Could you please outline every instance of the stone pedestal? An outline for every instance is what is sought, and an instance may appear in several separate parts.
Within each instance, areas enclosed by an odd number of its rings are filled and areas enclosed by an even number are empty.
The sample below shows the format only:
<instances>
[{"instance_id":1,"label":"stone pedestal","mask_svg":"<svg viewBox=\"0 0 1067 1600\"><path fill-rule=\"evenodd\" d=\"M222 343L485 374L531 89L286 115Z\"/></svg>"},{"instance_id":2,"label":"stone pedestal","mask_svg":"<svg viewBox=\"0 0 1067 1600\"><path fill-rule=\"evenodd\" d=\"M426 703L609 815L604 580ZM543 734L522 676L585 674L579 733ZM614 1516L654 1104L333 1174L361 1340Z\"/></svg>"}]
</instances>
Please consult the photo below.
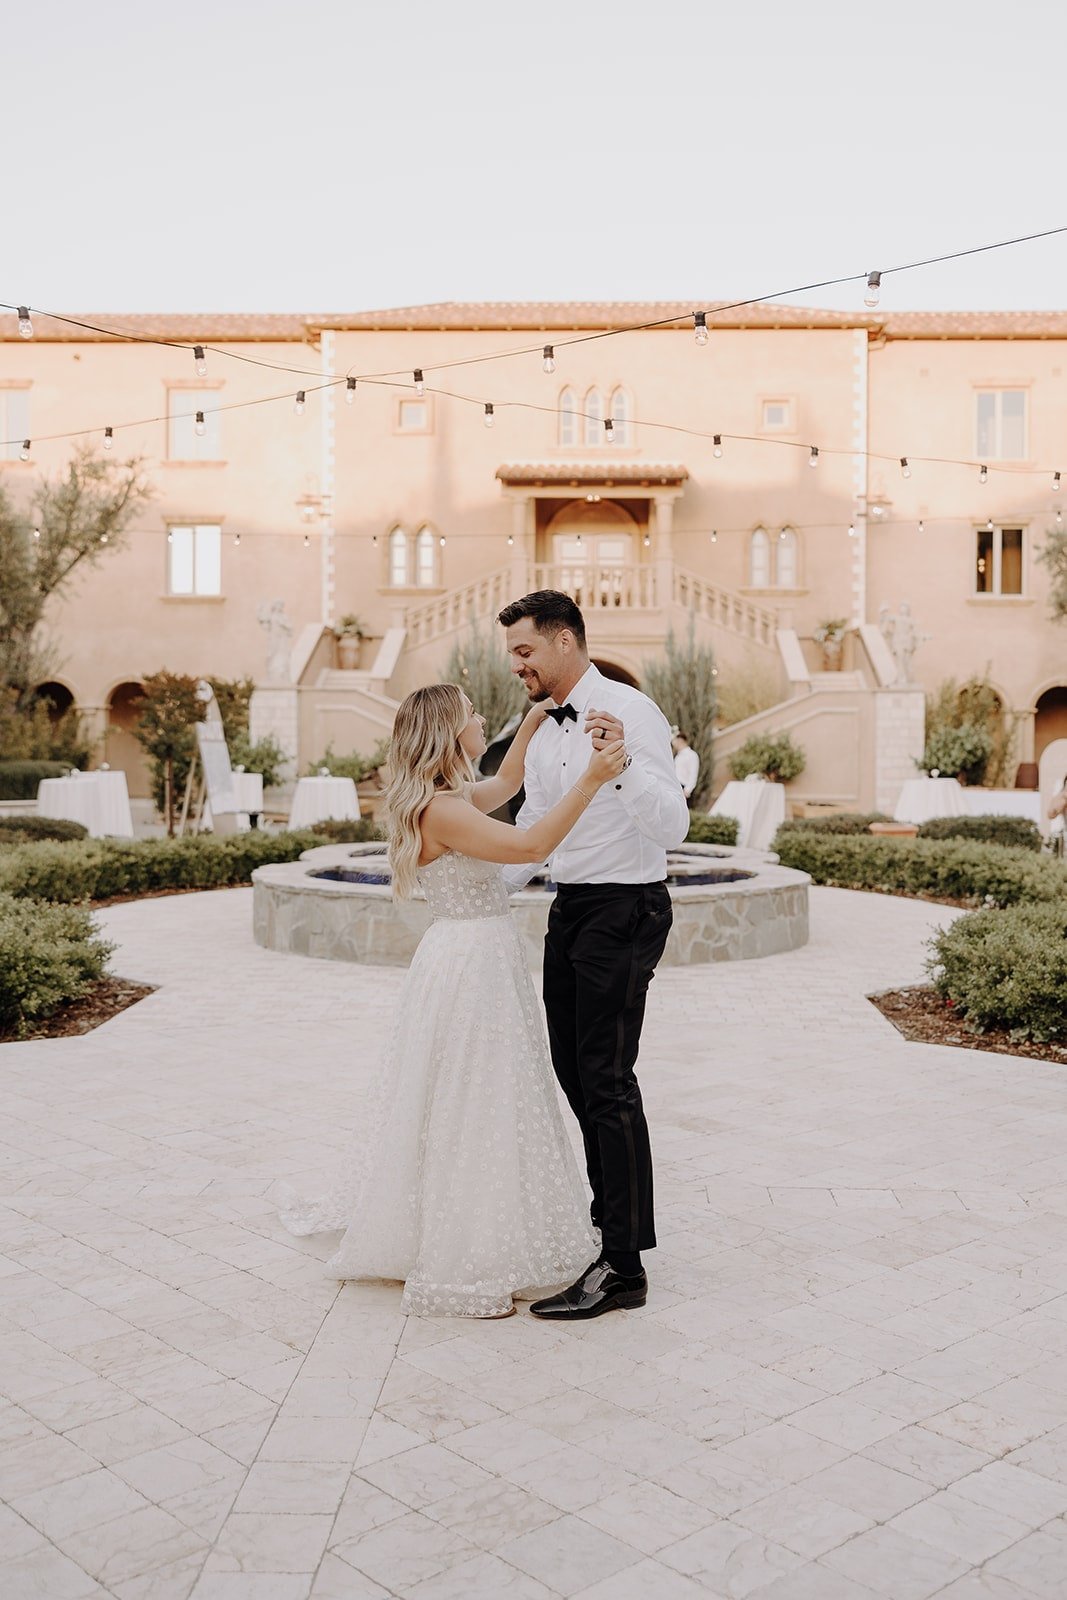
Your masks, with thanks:
<instances>
[{"instance_id":1,"label":"stone pedestal","mask_svg":"<svg viewBox=\"0 0 1067 1600\"><path fill-rule=\"evenodd\" d=\"M299 712L297 687L288 685L270 685L256 688L251 697L249 712L249 734L253 743L269 735L273 736L286 753L287 761L283 774L283 782L291 782L297 776L299 744Z\"/></svg>"},{"instance_id":2,"label":"stone pedestal","mask_svg":"<svg viewBox=\"0 0 1067 1600\"><path fill-rule=\"evenodd\" d=\"M916 760L921 757L925 741L925 695L918 686L881 689L874 694L875 726L874 730L875 808L889 815L893 814L903 783L917 775Z\"/></svg>"}]
</instances>

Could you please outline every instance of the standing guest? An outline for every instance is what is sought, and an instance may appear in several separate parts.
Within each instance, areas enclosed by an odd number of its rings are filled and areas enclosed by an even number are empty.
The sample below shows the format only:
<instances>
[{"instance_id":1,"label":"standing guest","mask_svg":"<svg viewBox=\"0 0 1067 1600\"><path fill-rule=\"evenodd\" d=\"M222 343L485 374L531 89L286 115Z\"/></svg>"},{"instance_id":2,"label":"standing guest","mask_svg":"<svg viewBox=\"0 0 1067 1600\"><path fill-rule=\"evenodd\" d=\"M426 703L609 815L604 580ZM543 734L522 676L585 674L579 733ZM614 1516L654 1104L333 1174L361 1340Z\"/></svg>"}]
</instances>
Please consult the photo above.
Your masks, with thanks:
<instances>
[{"instance_id":1,"label":"standing guest","mask_svg":"<svg viewBox=\"0 0 1067 1600\"><path fill-rule=\"evenodd\" d=\"M1053 853L1057 855L1063 855L1065 844L1065 828L1067 828L1067 775L1063 783L1049 804L1047 815L1051 819L1050 842Z\"/></svg>"},{"instance_id":2,"label":"standing guest","mask_svg":"<svg viewBox=\"0 0 1067 1600\"><path fill-rule=\"evenodd\" d=\"M673 918L666 884L667 850L681 844L688 830L688 811L672 764L668 724L656 704L634 687L604 678L588 657L583 614L569 595L540 590L508 605L500 613L511 663L533 703L555 702L525 753L525 801L517 825L529 829L554 809L595 752L620 748L625 753L621 772L600 788L583 815L550 857L551 876L557 886L545 940L543 987L553 1068L581 1128L592 1195L591 1220L601 1231L602 1253L567 1290L530 1306L539 1318L571 1321L646 1303L647 1283L640 1252L655 1246L651 1144L635 1070L648 986L664 948ZM521 887L535 868L504 870L509 887Z\"/></svg>"},{"instance_id":3,"label":"standing guest","mask_svg":"<svg viewBox=\"0 0 1067 1600\"><path fill-rule=\"evenodd\" d=\"M688 737L674 725L671 729L675 771L684 795L688 801L695 788L700 769L700 761L697 752L691 747Z\"/></svg>"}]
</instances>

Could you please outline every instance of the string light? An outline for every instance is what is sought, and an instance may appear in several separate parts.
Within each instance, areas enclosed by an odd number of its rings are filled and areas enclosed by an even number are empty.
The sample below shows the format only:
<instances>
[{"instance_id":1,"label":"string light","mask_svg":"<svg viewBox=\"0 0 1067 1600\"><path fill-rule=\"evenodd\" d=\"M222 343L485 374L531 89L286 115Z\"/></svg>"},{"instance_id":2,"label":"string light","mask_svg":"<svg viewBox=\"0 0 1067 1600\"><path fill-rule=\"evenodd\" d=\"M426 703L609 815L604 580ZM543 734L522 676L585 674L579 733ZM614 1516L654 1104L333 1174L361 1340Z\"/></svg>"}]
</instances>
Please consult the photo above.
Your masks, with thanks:
<instances>
[{"instance_id":1,"label":"string light","mask_svg":"<svg viewBox=\"0 0 1067 1600\"><path fill-rule=\"evenodd\" d=\"M722 438L721 434L713 434L713 456L717 459L721 459L723 455Z\"/></svg>"},{"instance_id":2,"label":"string light","mask_svg":"<svg viewBox=\"0 0 1067 1600\"><path fill-rule=\"evenodd\" d=\"M583 542L581 533L577 532L575 543L579 546L581 546Z\"/></svg>"},{"instance_id":3,"label":"string light","mask_svg":"<svg viewBox=\"0 0 1067 1600\"><path fill-rule=\"evenodd\" d=\"M31 440L24 440L19 453L19 459L24 462L29 462L31 453Z\"/></svg>"},{"instance_id":4,"label":"string light","mask_svg":"<svg viewBox=\"0 0 1067 1600\"><path fill-rule=\"evenodd\" d=\"M980 466L979 477L979 482L983 485L988 482L988 469L987 465L983 464Z\"/></svg>"},{"instance_id":5,"label":"string light","mask_svg":"<svg viewBox=\"0 0 1067 1600\"><path fill-rule=\"evenodd\" d=\"M864 296L864 304L871 308L877 307L879 303L882 273L878 271L872 271L868 273L866 290Z\"/></svg>"},{"instance_id":6,"label":"string light","mask_svg":"<svg viewBox=\"0 0 1067 1600\"><path fill-rule=\"evenodd\" d=\"M297 416L301 416L305 414L306 408L306 392L300 389L295 396L294 411Z\"/></svg>"},{"instance_id":7,"label":"string light","mask_svg":"<svg viewBox=\"0 0 1067 1600\"><path fill-rule=\"evenodd\" d=\"M906 479L910 478L912 474L907 456L900 457L900 465L902 477Z\"/></svg>"},{"instance_id":8,"label":"string light","mask_svg":"<svg viewBox=\"0 0 1067 1600\"><path fill-rule=\"evenodd\" d=\"M1051 487L1053 492L1059 492L1061 488L1061 472L1057 470L1054 473Z\"/></svg>"},{"instance_id":9,"label":"string light","mask_svg":"<svg viewBox=\"0 0 1067 1600\"><path fill-rule=\"evenodd\" d=\"M1057 508L1055 516L1056 531L1062 531L1063 525L1063 514L1061 510Z\"/></svg>"},{"instance_id":10,"label":"string light","mask_svg":"<svg viewBox=\"0 0 1067 1600\"><path fill-rule=\"evenodd\" d=\"M198 344L194 348L194 354L195 370L198 377L205 377L207 374L207 366L204 347Z\"/></svg>"},{"instance_id":11,"label":"string light","mask_svg":"<svg viewBox=\"0 0 1067 1600\"><path fill-rule=\"evenodd\" d=\"M507 544L510 548L514 546L514 536L510 534L507 537Z\"/></svg>"},{"instance_id":12,"label":"string light","mask_svg":"<svg viewBox=\"0 0 1067 1600\"><path fill-rule=\"evenodd\" d=\"M856 529L854 523L850 522L848 528L848 536L850 539L856 537Z\"/></svg>"},{"instance_id":13,"label":"string light","mask_svg":"<svg viewBox=\"0 0 1067 1600\"><path fill-rule=\"evenodd\" d=\"M41 537L41 531L39 526L35 526L33 530L33 538L35 541L39 541Z\"/></svg>"},{"instance_id":14,"label":"string light","mask_svg":"<svg viewBox=\"0 0 1067 1600\"><path fill-rule=\"evenodd\" d=\"M346 381L345 403L350 406L355 402L357 381L355 377L349 376Z\"/></svg>"},{"instance_id":15,"label":"string light","mask_svg":"<svg viewBox=\"0 0 1067 1600\"><path fill-rule=\"evenodd\" d=\"M494 425L495 416L494 411L494 407L492 403L485 403L484 410L484 424L487 429L491 429Z\"/></svg>"},{"instance_id":16,"label":"string light","mask_svg":"<svg viewBox=\"0 0 1067 1600\"><path fill-rule=\"evenodd\" d=\"M303 545L305 549L309 548L310 544L310 539L309 535L306 531L303 538Z\"/></svg>"},{"instance_id":17,"label":"string light","mask_svg":"<svg viewBox=\"0 0 1067 1600\"><path fill-rule=\"evenodd\" d=\"M819 461L819 448L811 445L808 464L810 468L817 468Z\"/></svg>"},{"instance_id":18,"label":"string light","mask_svg":"<svg viewBox=\"0 0 1067 1600\"><path fill-rule=\"evenodd\" d=\"M542 361L542 369L547 374L552 374L556 369L556 364L554 354L554 347L550 344L543 346Z\"/></svg>"},{"instance_id":19,"label":"string light","mask_svg":"<svg viewBox=\"0 0 1067 1600\"><path fill-rule=\"evenodd\" d=\"M987 519L986 530L987 532L992 533L994 530L994 525L991 517Z\"/></svg>"},{"instance_id":20,"label":"string light","mask_svg":"<svg viewBox=\"0 0 1067 1600\"><path fill-rule=\"evenodd\" d=\"M204 412L198 410L195 415L194 432L197 436L202 437L206 435L206 424Z\"/></svg>"},{"instance_id":21,"label":"string light","mask_svg":"<svg viewBox=\"0 0 1067 1600\"><path fill-rule=\"evenodd\" d=\"M19 336L25 339L33 338L33 325L28 307L20 306L18 310L18 330Z\"/></svg>"},{"instance_id":22,"label":"string light","mask_svg":"<svg viewBox=\"0 0 1067 1600\"><path fill-rule=\"evenodd\" d=\"M445 548L446 544L446 536L443 534L439 536L439 545L441 549Z\"/></svg>"},{"instance_id":23,"label":"string light","mask_svg":"<svg viewBox=\"0 0 1067 1600\"><path fill-rule=\"evenodd\" d=\"M646 530L643 540L643 545L645 548L649 548L651 544L650 536Z\"/></svg>"},{"instance_id":24,"label":"string light","mask_svg":"<svg viewBox=\"0 0 1067 1600\"><path fill-rule=\"evenodd\" d=\"M710 542L713 544L717 543L718 534L716 530L712 530L710 534Z\"/></svg>"},{"instance_id":25,"label":"string light","mask_svg":"<svg viewBox=\"0 0 1067 1600\"><path fill-rule=\"evenodd\" d=\"M375 533L372 537L372 547L378 547L378 537Z\"/></svg>"},{"instance_id":26,"label":"string light","mask_svg":"<svg viewBox=\"0 0 1067 1600\"><path fill-rule=\"evenodd\" d=\"M173 544L173 529L168 527L167 532L167 544Z\"/></svg>"},{"instance_id":27,"label":"string light","mask_svg":"<svg viewBox=\"0 0 1067 1600\"><path fill-rule=\"evenodd\" d=\"M920 536L923 536L925 531L924 520L920 518L918 522L918 532Z\"/></svg>"},{"instance_id":28,"label":"string light","mask_svg":"<svg viewBox=\"0 0 1067 1600\"><path fill-rule=\"evenodd\" d=\"M104 432L103 447L105 451L110 451L113 446L113 428L110 426L106 426Z\"/></svg>"},{"instance_id":29,"label":"string light","mask_svg":"<svg viewBox=\"0 0 1067 1600\"><path fill-rule=\"evenodd\" d=\"M241 536L240 532L235 532L233 542L235 548L239 548L241 541Z\"/></svg>"},{"instance_id":30,"label":"string light","mask_svg":"<svg viewBox=\"0 0 1067 1600\"><path fill-rule=\"evenodd\" d=\"M706 314L703 310L694 314L695 341L698 346L707 345L709 336L706 320Z\"/></svg>"},{"instance_id":31,"label":"string light","mask_svg":"<svg viewBox=\"0 0 1067 1600\"><path fill-rule=\"evenodd\" d=\"M604 419L604 433L606 442L611 442L614 435L614 421L610 418Z\"/></svg>"},{"instance_id":32,"label":"string light","mask_svg":"<svg viewBox=\"0 0 1067 1600\"><path fill-rule=\"evenodd\" d=\"M425 383L422 369L414 369L413 375L415 392L417 396L422 397L425 392Z\"/></svg>"},{"instance_id":33,"label":"string light","mask_svg":"<svg viewBox=\"0 0 1067 1600\"><path fill-rule=\"evenodd\" d=\"M108 543L109 535L105 532L100 535L99 543L103 545Z\"/></svg>"}]
</instances>

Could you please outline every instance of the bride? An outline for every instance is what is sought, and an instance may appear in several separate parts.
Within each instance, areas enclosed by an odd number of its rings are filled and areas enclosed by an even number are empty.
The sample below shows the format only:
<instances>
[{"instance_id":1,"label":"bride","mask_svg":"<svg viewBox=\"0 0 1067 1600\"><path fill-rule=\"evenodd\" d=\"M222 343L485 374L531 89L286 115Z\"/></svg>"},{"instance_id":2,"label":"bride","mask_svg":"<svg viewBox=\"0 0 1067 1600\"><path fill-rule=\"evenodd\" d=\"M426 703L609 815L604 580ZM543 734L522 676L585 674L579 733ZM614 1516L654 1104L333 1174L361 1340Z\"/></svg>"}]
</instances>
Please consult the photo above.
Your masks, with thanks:
<instances>
[{"instance_id":1,"label":"bride","mask_svg":"<svg viewBox=\"0 0 1067 1600\"><path fill-rule=\"evenodd\" d=\"M346 1230L326 1269L339 1278L404 1280L404 1313L496 1317L513 1314L513 1294L571 1281L600 1249L589 1222L587 1195L565 1132L523 941L511 918L501 864L542 862L556 849L601 788L623 768L622 740L594 753L585 772L556 806L528 830L488 817L521 787L526 749L548 711L539 703L527 713L496 777L476 782L473 763L486 751L485 722L456 684L440 684L413 691L395 715L385 810L395 897L407 898L421 885L433 918L406 975L372 1113L358 1134L350 1167L331 1193L316 1202L283 1197L282 1220L293 1233Z\"/></svg>"}]
</instances>

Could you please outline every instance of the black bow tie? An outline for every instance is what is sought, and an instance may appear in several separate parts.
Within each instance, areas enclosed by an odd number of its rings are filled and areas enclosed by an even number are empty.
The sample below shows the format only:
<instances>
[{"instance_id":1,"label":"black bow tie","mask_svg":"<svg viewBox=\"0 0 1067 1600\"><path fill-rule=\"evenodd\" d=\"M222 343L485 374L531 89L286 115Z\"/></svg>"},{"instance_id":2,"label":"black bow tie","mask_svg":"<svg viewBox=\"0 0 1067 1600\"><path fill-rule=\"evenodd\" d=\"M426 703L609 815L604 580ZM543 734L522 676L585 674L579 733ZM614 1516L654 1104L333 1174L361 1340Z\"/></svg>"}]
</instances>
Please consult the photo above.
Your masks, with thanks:
<instances>
[{"instance_id":1,"label":"black bow tie","mask_svg":"<svg viewBox=\"0 0 1067 1600\"><path fill-rule=\"evenodd\" d=\"M553 719L558 725L562 725L564 721L568 719L577 722L577 714L574 707L569 702L558 708L547 708L547 716Z\"/></svg>"}]
</instances>

